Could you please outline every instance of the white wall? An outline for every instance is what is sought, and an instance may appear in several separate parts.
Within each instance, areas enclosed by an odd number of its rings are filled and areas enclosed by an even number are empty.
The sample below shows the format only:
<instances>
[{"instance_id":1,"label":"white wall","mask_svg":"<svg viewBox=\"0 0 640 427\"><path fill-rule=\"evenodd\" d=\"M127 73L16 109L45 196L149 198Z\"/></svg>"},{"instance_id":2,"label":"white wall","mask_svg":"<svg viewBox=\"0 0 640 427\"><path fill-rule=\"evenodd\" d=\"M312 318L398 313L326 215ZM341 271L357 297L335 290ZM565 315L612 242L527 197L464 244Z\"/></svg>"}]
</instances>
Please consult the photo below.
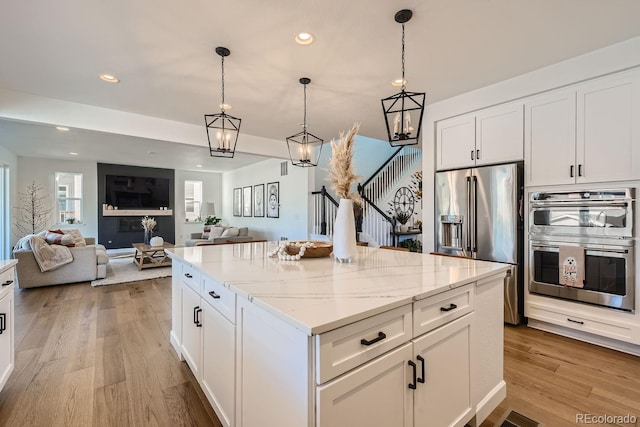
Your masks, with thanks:
<instances>
[{"instance_id":1,"label":"white wall","mask_svg":"<svg viewBox=\"0 0 640 427\"><path fill-rule=\"evenodd\" d=\"M546 91L629 68L640 66L640 36L616 44L581 55L541 69L445 100L427 106L423 121L423 190L424 200L423 223L424 252L432 251L434 246L434 177L436 165L435 123L440 120Z\"/></svg>"},{"instance_id":2,"label":"white wall","mask_svg":"<svg viewBox=\"0 0 640 427\"><path fill-rule=\"evenodd\" d=\"M5 233L0 233L2 235L4 235L4 241L0 241L0 245L2 245L3 251L0 252L6 255L11 253L10 249L15 242L12 237L11 233L12 211L11 207L15 206L17 198L17 182L18 160L17 156L0 145L0 163L9 166L9 189L8 206L2 208L7 209L8 217L8 228ZM6 225L0 224L1 227Z\"/></svg>"},{"instance_id":3,"label":"white wall","mask_svg":"<svg viewBox=\"0 0 640 427\"><path fill-rule=\"evenodd\" d=\"M310 227L308 201L311 190L311 176L314 168L304 168L293 166L290 161L279 159L269 159L243 168L223 173L222 186L223 207L222 216L222 224L243 227L249 227L249 233L255 239L278 240L283 237L293 240L307 239ZM279 182L280 206L279 218L257 217L234 217L232 208L233 188L265 184L265 197L267 192L266 184L270 182ZM288 175L280 176L281 162L288 162Z\"/></svg>"},{"instance_id":4,"label":"white wall","mask_svg":"<svg viewBox=\"0 0 640 427\"><path fill-rule=\"evenodd\" d=\"M185 222L184 191L184 185L186 180L203 181L203 203L211 202L215 203L216 217L222 217L224 200L222 196L222 173L216 173L198 172L175 170L175 207L174 211L176 244L183 245L185 240L190 238L191 233L201 232L203 227L202 223Z\"/></svg>"},{"instance_id":5,"label":"white wall","mask_svg":"<svg viewBox=\"0 0 640 427\"><path fill-rule=\"evenodd\" d=\"M17 185L18 192L25 192L26 186L34 182L41 185L46 193L50 195L49 205L52 209L50 226L58 228L77 228L86 237L98 237L97 221L98 217L97 184L97 163L94 161L60 160L48 159L18 156ZM83 173L83 224L59 224L56 220L55 198L56 194L55 172ZM22 237L12 226L13 242ZM15 200L14 206L18 206L20 202L19 195Z\"/></svg>"}]
</instances>

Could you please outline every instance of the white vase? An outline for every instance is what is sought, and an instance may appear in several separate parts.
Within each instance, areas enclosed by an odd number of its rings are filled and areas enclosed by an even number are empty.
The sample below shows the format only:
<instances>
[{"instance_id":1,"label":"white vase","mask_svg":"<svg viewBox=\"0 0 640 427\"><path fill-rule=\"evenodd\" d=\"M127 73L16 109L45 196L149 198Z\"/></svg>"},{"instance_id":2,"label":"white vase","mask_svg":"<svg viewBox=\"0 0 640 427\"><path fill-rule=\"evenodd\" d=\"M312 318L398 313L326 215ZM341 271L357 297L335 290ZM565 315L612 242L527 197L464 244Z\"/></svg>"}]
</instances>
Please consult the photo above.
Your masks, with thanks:
<instances>
[{"instance_id":1,"label":"white vase","mask_svg":"<svg viewBox=\"0 0 640 427\"><path fill-rule=\"evenodd\" d=\"M341 262L350 262L356 259L357 253L355 226L355 222L353 208L353 200L349 199L340 199L333 231L333 250L334 258Z\"/></svg>"},{"instance_id":2,"label":"white vase","mask_svg":"<svg viewBox=\"0 0 640 427\"><path fill-rule=\"evenodd\" d=\"M407 232L409 228L408 225L404 224L400 224L400 231L403 232Z\"/></svg>"}]
</instances>

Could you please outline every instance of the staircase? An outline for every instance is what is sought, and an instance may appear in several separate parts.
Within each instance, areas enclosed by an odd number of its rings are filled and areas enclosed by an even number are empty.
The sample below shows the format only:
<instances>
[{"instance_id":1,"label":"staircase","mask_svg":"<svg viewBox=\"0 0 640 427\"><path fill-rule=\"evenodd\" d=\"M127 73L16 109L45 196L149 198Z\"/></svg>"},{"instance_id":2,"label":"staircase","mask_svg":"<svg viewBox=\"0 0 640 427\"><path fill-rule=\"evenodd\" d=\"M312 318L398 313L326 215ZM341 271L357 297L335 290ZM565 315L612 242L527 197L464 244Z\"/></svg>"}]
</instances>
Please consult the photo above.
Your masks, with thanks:
<instances>
[{"instance_id":1,"label":"staircase","mask_svg":"<svg viewBox=\"0 0 640 427\"><path fill-rule=\"evenodd\" d=\"M368 240L372 240L381 245L392 245L394 240L391 232L395 224L395 220L389 212L386 204L381 206L388 198L394 194L398 186L421 164L422 150L412 147L401 147L392 154L370 178L363 183L358 185L358 190L364 201L363 207L361 230L357 225L356 230L362 232ZM317 235L325 235L330 238L333 233L333 226L338 204L323 187L320 191L313 192L313 210L312 215L313 233Z\"/></svg>"}]
</instances>

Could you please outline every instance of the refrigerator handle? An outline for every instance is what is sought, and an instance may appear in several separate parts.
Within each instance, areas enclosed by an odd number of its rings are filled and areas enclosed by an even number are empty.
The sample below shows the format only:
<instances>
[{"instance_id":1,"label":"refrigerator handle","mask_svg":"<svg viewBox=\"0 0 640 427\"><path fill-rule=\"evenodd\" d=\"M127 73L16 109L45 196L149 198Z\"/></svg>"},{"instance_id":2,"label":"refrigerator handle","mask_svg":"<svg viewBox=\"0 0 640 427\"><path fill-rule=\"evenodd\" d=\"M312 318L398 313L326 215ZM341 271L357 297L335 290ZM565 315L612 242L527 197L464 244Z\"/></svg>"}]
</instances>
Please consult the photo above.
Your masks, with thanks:
<instances>
[{"instance_id":1,"label":"refrigerator handle","mask_svg":"<svg viewBox=\"0 0 640 427\"><path fill-rule=\"evenodd\" d=\"M465 226L466 230L466 240L465 244L467 253L471 251L471 231L470 227L471 221L471 177L467 175L466 179L467 207Z\"/></svg>"},{"instance_id":2,"label":"refrigerator handle","mask_svg":"<svg viewBox=\"0 0 640 427\"><path fill-rule=\"evenodd\" d=\"M477 203L476 199L477 195L477 178L475 175L471 177L473 178L472 192L473 196L472 197L473 204L471 205L472 213L472 219L471 223L472 231L472 251L473 253L477 252Z\"/></svg>"}]
</instances>

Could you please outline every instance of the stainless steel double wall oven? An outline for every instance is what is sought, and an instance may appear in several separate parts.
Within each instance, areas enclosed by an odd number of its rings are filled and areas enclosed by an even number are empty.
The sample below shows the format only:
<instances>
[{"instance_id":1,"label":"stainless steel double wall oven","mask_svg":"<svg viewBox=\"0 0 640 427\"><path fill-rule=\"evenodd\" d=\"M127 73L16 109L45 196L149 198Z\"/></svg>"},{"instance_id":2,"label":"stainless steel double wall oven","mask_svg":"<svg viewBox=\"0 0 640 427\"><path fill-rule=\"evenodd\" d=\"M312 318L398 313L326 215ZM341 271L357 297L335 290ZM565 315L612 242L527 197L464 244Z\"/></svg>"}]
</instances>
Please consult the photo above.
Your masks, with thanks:
<instances>
[{"instance_id":1,"label":"stainless steel double wall oven","mask_svg":"<svg viewBox=\"0 0 640 427\"><path fill-rule=\"evenodd\" d=\"M635 311L635 264L633 211L635 196L634 189L626 189L555 192L537 192L529 194L529 291L534 293L629 311ZM584 288L568 287L559 284L559 250L561 246L577 246L585 249Z\"/></svg>"}]
</instances>

